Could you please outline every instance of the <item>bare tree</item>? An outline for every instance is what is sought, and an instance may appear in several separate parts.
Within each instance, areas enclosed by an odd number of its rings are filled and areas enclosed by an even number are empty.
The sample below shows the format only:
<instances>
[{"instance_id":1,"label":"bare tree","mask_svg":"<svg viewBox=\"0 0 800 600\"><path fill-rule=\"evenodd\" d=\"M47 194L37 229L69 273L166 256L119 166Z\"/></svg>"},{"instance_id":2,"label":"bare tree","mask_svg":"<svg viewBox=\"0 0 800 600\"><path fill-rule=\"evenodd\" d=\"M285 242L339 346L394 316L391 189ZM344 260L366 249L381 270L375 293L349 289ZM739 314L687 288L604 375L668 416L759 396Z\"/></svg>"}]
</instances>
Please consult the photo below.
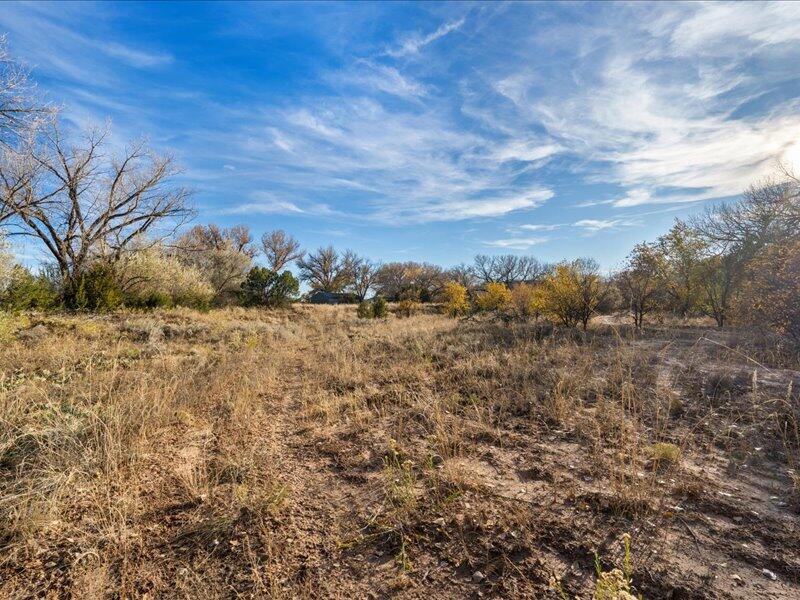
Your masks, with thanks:
<instances>
[{"instance_id":1,"label":"bare tree","mask_svg":"<svg viewBox=\"0 0 800 600\"><path fill-rule=\"evenodd\" d=\"M462 263L447 270L445 275L448 280L456 282L463 286L469 291L475 287L477 279L474 271L472 267L463 263Z\"/></svg>"},{"instance_id":2,"label":"bare tree","mask_svg":"<svg viewBox=\"0 0 800 600\"><path fill-rule=\"evenodd\" d=\"M198 224L178 239L176 251L179 260L184 264L193 266L205 277L214 289L215 298L219 300L223 295L230 295L237 291L258 252L254 244L248 227L240 225L229 228L222 228L214 224L204 226Z\"/></svg>"},{"instance_id":3,"label":"bare tree","mask_svg":"<svg viewBox=\"0 0 800 600\"><path fill-rule=\"evenodd\" d=\"M86 134L79 145L70 145L62 137L54 123L28 153L3 154L0 164L0 194L0 214L5 213L11 233L36 237L53 257L63 283L69 290L94 259L101 258L113 263L117 261L136 239L148 234L153 242L172 234L175 228L192 214L187 205L188 191L171 185L171 177L177 173L171 158L154 154L141 142L133 144L117 158L102 154L107 133L95 130ZM157 225L173 225L157 235Z\"/></svg>"},{"instance_id":4,"label":"bare tree","mask_svg":"<svg viewBox=\"0 0 800 600\"><path fill-rule=\"evenodd\" d=\"M300 243L292 236L286 233L282 230L275 230L266 233L261 237L261 242L268 266L273 271L278 272L282 270L290 263L301 258L304 254L300 247Z\"/></svg>"},{"instance_id":5,"label":"bare tree","mask_svg":"<svg viewBox=\"0 0 800 600\"><path fill-rule=\"evenodd\" d=\"M41 121L51 116L54 112L52 108L43 105L35 99L27 70L11 58L8 52L5 36L0 36L0 145L10 145L20 138L28 137L31 130Z\"/></svg>"},{"instance_id":6,"label":"bare tree","mask_svg":"<svg viewBox=\"0 0 800 600\"><path fill-rule=\"evenodd\" d=\"M738 202L710 207L705 213L691 221L692 226L716 251L738 255L742 261L749 260L767 245L800 235L800 180L784 166L779 178L768 178L748 188Z\"/></svg>"},{"instance_id":7,"label":"bare tree","mask_svg":"<svg viewBox=\"0 0 800 600\"><path fill-rule=\"evenodd\" d=\"M358 259L352 266L352 282L350 286L359 301L363 301L375 283L375 278L379 268L377 264L367 259Z\"/></svg>"},{"instance_id":8,"label":"bare tree","mask_svg":"<svg viewBox=\"0 0 800 600\"><path fill-rule=\"evenodd\" d=\"M532 256L518 256L510 254L492 256L478 255L474 257L473 271L474 275L482 284L493 283L502 283L508 287L521 283L539 283L551 268Z\"/></svg>"},{"instance_id":9,"label":"bare tree","mask_svg":"<svg viewBox=\"0 0 800 600\"><path fill-rule=\"evenodd\" d=\"M389 263L380 267L375 278L375 285L380 294L391 300L398 300L404 294L411 293L416 295L423 301L431 301L442 289L447 280L447 276L441 267L428 263L421 263L410 261Z\"/></svg>"},{"instance_id":10,"label":"bare tree","mask_svg":"<svg viewBox=\"0 0 800 600\"><path fill-rule=\"evenodd\" d=\"M321 248L298 261L298 265L300 272L300 278L308 283L313 290L332 292L341 292L344 288L352 283L353 275L353 254L349 251L343 255L339 254L331 245L326 248Z\"/></svg>"}]
</instances>

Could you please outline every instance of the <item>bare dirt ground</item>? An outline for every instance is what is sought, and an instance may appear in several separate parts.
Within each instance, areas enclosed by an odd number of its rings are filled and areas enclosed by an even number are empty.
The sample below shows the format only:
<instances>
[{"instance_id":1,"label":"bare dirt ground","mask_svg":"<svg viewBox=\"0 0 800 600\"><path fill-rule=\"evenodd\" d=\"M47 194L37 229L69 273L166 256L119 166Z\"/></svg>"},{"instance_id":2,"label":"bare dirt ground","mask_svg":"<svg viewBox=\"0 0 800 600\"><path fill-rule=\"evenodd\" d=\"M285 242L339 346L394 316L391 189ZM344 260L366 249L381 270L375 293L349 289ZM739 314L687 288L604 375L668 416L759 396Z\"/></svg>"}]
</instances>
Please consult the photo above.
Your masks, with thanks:
<instances>
[{"instance_id":1,"label":"bare dirt ground","mask_svg":"<svg viewBox=\"0 0 800 600\"><path fill-rule=\"evenodd\" d=\"M633 587L646 598L800 598L800 534L791 424L800 412L797 361L766 336L694 326L652 326L639 334L613 320L599 321L585 334L529 324L505 325L487 320L452 320L433 314L384 321L358 321L353 307L300 307L283 313L236 310L200 314L187 311L93 317L27 317L11 327L0 357L0 596L7 598L298 598L592 598L595 591L596 560L604 571L623 564L621 534L632 535ZM681 456L663 457L652 448L657 442L675 444Z\"/></svg>"}]
</instances>

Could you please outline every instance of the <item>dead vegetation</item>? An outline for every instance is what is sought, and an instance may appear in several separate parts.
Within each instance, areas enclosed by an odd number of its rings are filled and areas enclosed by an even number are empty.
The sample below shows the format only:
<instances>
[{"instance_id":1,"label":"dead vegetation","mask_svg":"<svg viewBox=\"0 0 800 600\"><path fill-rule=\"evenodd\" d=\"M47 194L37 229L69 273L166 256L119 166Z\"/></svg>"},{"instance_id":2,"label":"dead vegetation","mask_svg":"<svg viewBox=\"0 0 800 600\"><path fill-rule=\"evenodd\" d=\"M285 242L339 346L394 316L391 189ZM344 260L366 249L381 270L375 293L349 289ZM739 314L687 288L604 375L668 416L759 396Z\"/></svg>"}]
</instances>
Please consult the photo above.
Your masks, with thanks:
<instances>
[{"instance_id":1,"label":"dead vegetation","mask_svg":"<svg viewBox=\"0 0 800 600\"><path fill-rule=\"evenodd\" d=\"M193 598L400 597L611 598L609 588L649 598L795 598L800 591L798 504L798 374L790 357L756 334L722 332L696 326L660 326L642 330L596 321L586 333L532 324L504 324L485 319L454 320L425 311L404 319L358 320L353 307L297 307L284 311L232 309L201 313L185 310L91 316L6 316L0 366L0 594L4 597L178 597Z\"/></svg>"}]
</instances>

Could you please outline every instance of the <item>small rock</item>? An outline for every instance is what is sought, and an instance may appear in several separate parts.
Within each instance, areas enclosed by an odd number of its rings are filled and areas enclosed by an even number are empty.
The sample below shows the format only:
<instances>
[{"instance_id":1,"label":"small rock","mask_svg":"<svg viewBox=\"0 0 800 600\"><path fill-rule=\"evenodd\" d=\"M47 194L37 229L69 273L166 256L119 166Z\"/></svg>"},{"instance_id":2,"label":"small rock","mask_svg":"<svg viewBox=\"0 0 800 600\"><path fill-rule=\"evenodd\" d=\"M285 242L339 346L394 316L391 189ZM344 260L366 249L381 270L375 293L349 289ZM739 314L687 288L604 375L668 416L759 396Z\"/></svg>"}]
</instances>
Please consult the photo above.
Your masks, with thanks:
<instances>
[{"instance_id":1,"label":"small rock","mask_svg":"<svg viewBox=\"0 0 800 600\"><path fill-rule=\"evenodd\" d=\"M773 581L775 581L778 579L777 575L773 572L765 568L762 569L762 574L766 577L767 577Z\"/></svg>"},{"instance_id":2,"label":"small rock","mask_svg":"<svg viewBox=\"0 0 800 600\"><path fill-rule=\"evenodd\" d=\"M42 324L38 324L31 328L21 331L17 335L18 339L27 342L37 342L47 336L48 330L46 326Z\"/></svg>"},{"instance_id":3,"label":"small rock","mask_svg":"<svg viewBox=\"0 0 800 600\"><path fill-rule=\"evenodd\" d=\"M479 583L485 579L485 575L480 571L476 571L472 576L472 581L475 583Z\"/></svg>"},{"instance_id":4,"label":"small rock","mask_svg":"<svg viewBox=\"0 0 800 600\"><path fill-rule=\"evenodd\" d=\"M739 586L743 586L744 585L744 581L742 579L738 574L733 574L732 579L735 585Z\"/></svg>"}]
</instances>

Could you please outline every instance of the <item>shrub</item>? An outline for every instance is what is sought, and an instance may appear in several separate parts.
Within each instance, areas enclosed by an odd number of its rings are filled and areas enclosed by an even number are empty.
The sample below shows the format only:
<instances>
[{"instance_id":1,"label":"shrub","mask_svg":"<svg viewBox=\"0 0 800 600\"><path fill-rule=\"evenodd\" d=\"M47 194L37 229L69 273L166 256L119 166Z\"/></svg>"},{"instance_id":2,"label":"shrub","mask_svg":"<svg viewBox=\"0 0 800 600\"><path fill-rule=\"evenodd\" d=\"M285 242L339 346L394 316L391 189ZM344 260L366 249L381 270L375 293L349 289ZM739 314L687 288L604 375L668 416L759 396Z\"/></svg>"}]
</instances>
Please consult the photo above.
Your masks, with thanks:
<instances>
[{"instance_id":1,"label":"shrub","mask_svg":"<svg viewBox=\"0 0 800 600\"><path fill-rule=\"evenodd\" d=\"M388 303L386 299L382 296L377 296L373 301L372 305L373 315L374 318L378 318L385 319L388 315Z\"/></svg>"},{"instance_id":2,"label":"shrub","mask_svg":"<svg viewBox=\"0 0 800 600\"><path fill-rule=\"evenodd\" d=\"M263 267L253 267L248 273L246 279L241 285L240 297L242 302L245 306L260 306L279 307L288 305L296 296L299 290L299 282L288 270L280 274Z\"/></svg>"},{"instance_id":3,"label":"shrub","mask_svg":"<svg viewBox=\"0 0 800 600\"><path fill-rule=\"evenodd\" d=\"M113 266L103 262L97 262L87 271L78 276L75 280L66 286L64 290L64 302L69 309L104 311L113 310L121 306L124 298Z\"/></svg>"},{"instance_id":4,"label":"shrub","mask_svg":"<svg viewBox=\"0 0 800 600\"><path fill-rule=\"evenodd\" d=\"M478 296L477 301L478 308L483 311L502 311L511 303L511 292L505 284L499 283L488 283L485 287L483 292Z\"/></svg>"},{"instance_id":5,"label":"shrub","mask_svg":"<svg viewBox=\"0 0 800 600\"><path fill-rule=\"evenodd\" d=\"M418 311L420 306L419 300L420 298L420 294L418 290L408 289L401 293L395 312L399 317L410 317Z\"/></svg>"},{"instance_id":6,"label":"shrub","mask_svg":"<svg viewBox=\"0 0 800 600\"><path fill-rule=\"evenodd\" d=\"M44 275L34 275L18 264L11 271L7 278L7 282L0 296L0 307L12 311L35 310L45 311L56 307L59 303L59 295L58 291L51 281Z\"/></svg>"},{"instance_id":7,"label":"shrub","mask_svg":"<svg viewBox=\"0 0 800 600\"><path fill-rule=\"evenodd\" d=\"M449 316L454 317L467 313L470 307L468 297L467 288L455 281L450 281L444 287L442 293L444 310Z\"/></svg>"},{"instance_id":8,"label":"shrub","mask_svg":"<svg viewBox=\"0 0 800 600\"><path fill-rule=\"evenodd\" d=\"M679 447L671 443L660 442L651 446L649 450L650 458L653 464L657 467L664 467L675 466L679 464L681 459L681 451Z\"/></svg>"},{"instance_id":9,"label":"shrub","mask_svg":"<svg viewBox=\"0 0 800 600\"><path fill-rule=\"evenodd\" d=\"M117 277L124 294L125 303L130 306L145 308L180 306L186 306L203 309L208 307L214 295L214 289L195 267L185 265L176 257L168 253L160 246L154 246L128 254L117 264Z\"/></svg>"},{"instance_id":10,"label":"shrub","mask_svg":"<svg viewBox=\"0 0 800 600\"><path fill-rule=\"evenodd\" d=\"M528 284L520 284L511 289L511 298L508 307L515 317L524 321L533 316L537 321L543 310L544 306L544 298L541 287Z\"/></svg>"},{"instance_id":11,"label":"shrub","mask_svg":"<svg viewBox=\"0 0 800 600\"><path fill-rule=\"evenodd\" d=\"M632 591L632 577L633 569L631 551L631 539L628 533L622 535L624 551L622 569L616 567L610 571L603 571L599 561L599 557L595 557L596 574L595 591L593 598L597 600L637 600Z\"/></svg>"},{"instance_id":12,"label":"shrub","mask_svg":"<svg viewBox=\"0 0 800 600\"><path fill-rule=\"evenodd\" d=\"M365 319L369 319L374 318L374 303L367 301L363 301L359 303L357 310L357 314L358 318Z\"/></svg>"}]
</instances>

